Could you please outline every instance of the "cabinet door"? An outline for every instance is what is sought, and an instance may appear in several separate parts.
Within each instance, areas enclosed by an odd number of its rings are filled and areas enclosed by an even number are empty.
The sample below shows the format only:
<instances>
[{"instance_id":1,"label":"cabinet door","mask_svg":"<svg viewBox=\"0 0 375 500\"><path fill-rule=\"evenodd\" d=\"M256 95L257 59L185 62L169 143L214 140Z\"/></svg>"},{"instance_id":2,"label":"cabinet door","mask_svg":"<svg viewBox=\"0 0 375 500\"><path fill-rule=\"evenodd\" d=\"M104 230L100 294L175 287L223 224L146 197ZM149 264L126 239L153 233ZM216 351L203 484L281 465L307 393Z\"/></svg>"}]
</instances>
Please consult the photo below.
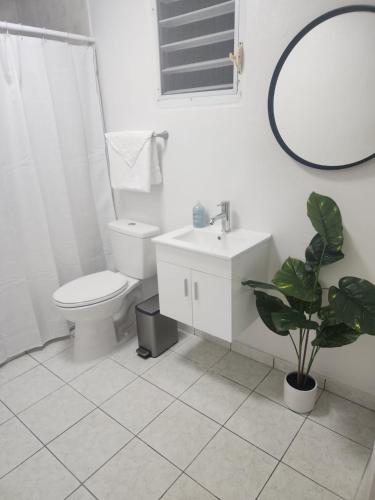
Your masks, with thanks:
<instances>
[{"instance_id":1,"label":"cabinet door","mask_svg":"<svg viewBox=\"0 0 375 500\"><path fill-rule=\"evenodd\" d=\"M192 311L191 288L191 271L183 267L160 261L157 264L158 283L160 306L160 313L188 325L192 325Z\"/></svg>"},{"instance_id":2,"label":"cabinet door","mask_svg":"<svg viewBox=\"0 0 375 500\"><path fill-rule=\"evenodd\" d=\"M193 319L194 327L207 333L230 342L231 340L231 281L227 279L211 275L196 271L192 271L193 310Z\"/></svg>"}]
</instances>

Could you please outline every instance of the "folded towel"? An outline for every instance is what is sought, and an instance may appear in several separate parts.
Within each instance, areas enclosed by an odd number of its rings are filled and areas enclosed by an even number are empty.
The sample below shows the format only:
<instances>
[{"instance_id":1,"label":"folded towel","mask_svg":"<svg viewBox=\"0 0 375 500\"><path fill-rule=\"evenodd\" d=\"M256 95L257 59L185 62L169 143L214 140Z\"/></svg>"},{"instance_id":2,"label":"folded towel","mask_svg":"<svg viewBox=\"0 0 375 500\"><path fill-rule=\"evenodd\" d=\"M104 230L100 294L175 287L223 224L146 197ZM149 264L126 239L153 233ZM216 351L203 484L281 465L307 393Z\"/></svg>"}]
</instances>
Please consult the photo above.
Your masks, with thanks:
<instances>
[{"instance_id":1,"label":"folded towel","mask_svg":"<svg viewBox=\"0 0 375 500\"><path fill-rule=\"evenodd\" d=\"M161 172L158 158L155 135L153 131L124 131L105 134L108 146L111 178L111 184L114 189L121 189L149 193L152 185L160 184L162 180Z\"/></svg>"}]
</instances>

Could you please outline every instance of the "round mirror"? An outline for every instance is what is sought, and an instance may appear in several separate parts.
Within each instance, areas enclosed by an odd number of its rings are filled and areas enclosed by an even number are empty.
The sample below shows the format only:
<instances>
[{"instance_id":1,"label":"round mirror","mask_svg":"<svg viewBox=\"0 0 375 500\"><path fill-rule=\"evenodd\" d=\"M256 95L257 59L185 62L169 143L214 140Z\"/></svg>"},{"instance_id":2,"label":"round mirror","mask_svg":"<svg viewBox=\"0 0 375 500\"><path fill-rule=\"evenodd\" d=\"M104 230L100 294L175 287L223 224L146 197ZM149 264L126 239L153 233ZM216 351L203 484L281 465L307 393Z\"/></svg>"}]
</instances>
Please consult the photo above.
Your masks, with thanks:
<instances>
[{"instance_id":1,"label":"round mirror","mask_svg":"<svg viewBox=\"0 0 375 500\"><path fill-rule=\"evenodd\" d=\"M357 165L375 157L375 7L362 5L346 7L334 10L316 19L308 25L291 41L278 62L271 81L268 104L270 122L274 135L283 149L296 160L311 167L323 169L339 169Z\"/></svg>"}]
</instances>

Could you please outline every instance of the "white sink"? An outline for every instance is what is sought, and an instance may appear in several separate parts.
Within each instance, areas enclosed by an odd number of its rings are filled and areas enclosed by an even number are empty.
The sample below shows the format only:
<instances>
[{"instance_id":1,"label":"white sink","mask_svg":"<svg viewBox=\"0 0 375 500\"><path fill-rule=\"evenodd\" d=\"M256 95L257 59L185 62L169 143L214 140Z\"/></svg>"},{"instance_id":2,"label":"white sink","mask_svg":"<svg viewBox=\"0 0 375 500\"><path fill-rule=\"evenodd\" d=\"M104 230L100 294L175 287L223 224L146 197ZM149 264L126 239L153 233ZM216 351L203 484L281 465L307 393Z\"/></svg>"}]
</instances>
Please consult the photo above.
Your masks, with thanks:
<instances>
[{"instance_id":1,"label":"white sink","mask_svg":"<svg viewBox=\"0 0 375 500\"><path fill-rule=\"evenodd\" d=\"M266 233L261 233L243 229L236 229L228 233L222 233L218 227L209 227L198 229L191 226L187 226L180 229L164 234L153 239L156 244L162 244L225 259L231 259L245 252L263 242L270 239L270 234Z\"/></svg>"}]
</instances>

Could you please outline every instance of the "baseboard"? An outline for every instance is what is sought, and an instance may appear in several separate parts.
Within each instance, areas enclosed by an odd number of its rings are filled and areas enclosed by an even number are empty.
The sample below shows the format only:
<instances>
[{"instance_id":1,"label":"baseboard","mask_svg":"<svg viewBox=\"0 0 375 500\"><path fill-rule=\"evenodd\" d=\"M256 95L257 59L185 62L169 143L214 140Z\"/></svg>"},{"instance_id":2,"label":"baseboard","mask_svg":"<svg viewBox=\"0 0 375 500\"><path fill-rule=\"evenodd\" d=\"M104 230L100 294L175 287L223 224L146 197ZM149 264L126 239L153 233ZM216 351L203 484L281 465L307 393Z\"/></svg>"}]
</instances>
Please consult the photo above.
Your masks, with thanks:
<instances>
[{"instance_id":1,"label":"baseboard","mask_svg":"<svg viewBox=\"0 0 375 500\"><path fill-rule=\"evenodd\" d=\"M203 339L219 345L227 349L231 349L231 343L222 339L218 338L199 330L195 329L194 332L195 335L198 336Z\"/></svg>"},{"instance_id":2,"label":"baseboard","mask_svg":"<svg viewBox=\"0 0 375 500\"><path fill-rule=\"evenodd\" d=\"M232 351L242 355L244 355L256 361L260 362L274 368L274 357L269 354L251 347L245 344L236 341L232 343L231 348Z\"/></svg>"},{"instance_id":3,"label":"baseboard","mask_svg":"<svg viewBox=\"0 0 375 500\"><path fill-rule=\"evenodd\" d=\"M375 395L370 394L326 376L320 373L312 372L312 375L316 378L319 387L351 401L372 410L375 410ZM265 364L286 373L296 369L296 365L288 361L256 349L237 341L234 341L231 346L232 351L233 351Z\"/></svg>"}]
</instances>

